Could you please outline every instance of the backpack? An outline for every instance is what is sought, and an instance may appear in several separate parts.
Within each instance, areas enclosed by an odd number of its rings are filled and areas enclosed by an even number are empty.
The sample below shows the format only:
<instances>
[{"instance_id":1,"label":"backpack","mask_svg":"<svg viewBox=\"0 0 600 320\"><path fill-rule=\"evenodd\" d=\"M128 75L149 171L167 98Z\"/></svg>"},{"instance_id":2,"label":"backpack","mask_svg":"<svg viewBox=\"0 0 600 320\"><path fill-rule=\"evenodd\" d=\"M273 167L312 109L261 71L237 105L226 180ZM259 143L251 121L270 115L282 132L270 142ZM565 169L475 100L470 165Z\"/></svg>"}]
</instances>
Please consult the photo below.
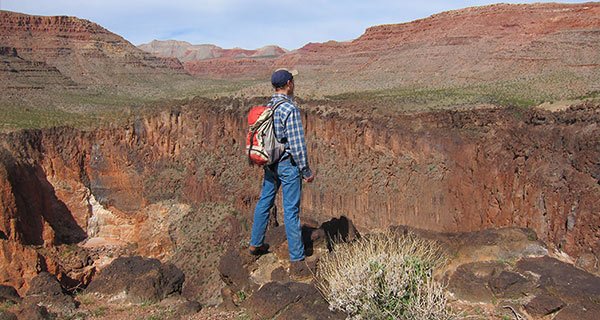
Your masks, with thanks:
<instances>
[{"instance_id":1,"label":"backpack","mask_svg":"<svg viewBox=\"0 0 600 320\"><path fill-rule=\"evenodd\" d=\"M246 140L246 148L249 164L253 164L263 166L273 164L279 160L285 149L285 145L279 142L275 134L274 125L274 113L277 107L287 101L284 100L277 103L272 107L264 106L256 106L252 107L248 115L248 121L249 129Z\"/></svg>"}]
</instances>

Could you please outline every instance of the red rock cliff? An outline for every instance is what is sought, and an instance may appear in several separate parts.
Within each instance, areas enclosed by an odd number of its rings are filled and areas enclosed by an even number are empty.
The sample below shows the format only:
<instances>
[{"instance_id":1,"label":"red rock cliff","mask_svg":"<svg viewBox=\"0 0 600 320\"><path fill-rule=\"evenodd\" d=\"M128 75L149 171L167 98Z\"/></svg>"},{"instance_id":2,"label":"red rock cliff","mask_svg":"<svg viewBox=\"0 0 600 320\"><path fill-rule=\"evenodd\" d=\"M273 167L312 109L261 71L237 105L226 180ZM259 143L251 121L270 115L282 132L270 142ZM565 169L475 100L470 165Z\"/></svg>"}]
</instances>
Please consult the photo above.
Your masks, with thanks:
<instances>
[{"instance_id":1,"label":"red rock cliff","mask_svg":"<svg viewBox=\"0 0 600 320\"><path fill-rule=\"evenodd\" d=\"M303 201L303 216L322 221L343 215L349 218L361 229L378 229L401 224L439 231L467 231L506 226L533 228L544 241L576 257L585 254L599 255L600 169L600 128L600 106L584 105L559 113L505 109L407 115L384 119L357 117L340 107L307 103L304 119L313 169L317 172L316 184L306 185ZM189 105L145 119L140 119L124 127L102 129L89 133L63 128L15 133L2 136L2 165L0 169L0 230L5 254L2 266L24 261L35 266L36 255L21 260L23 245L52 245L77 242L87 236L110 238L133 243L144 243L138 226L153 215L150 205L169 199L194 205L206 202L228 202L249 218L259 193L261 170L248 167L243 157L244 116L246 107L239 101L213 101L196 99ZM12 283L13 272L1 274L0 282ZM23 278L32 268L26 266L19 266Z\"/></svg>"},{"instance_id":2,"label":"red rock cliff","mask_svg":"<svg viewBox=\"0 0 600 320\"><path fill-rule=\"evenodd\" d=\"M0 11L0 46L16 48L19 56L26 60L36 62L42 62L56 68L63 74L78 83L89 84L109 84L142 74L183 73L183 67L177 59L167 58L157 58L139 49L121 37L92 22L74 17L60 16L35 16L6 11Z\"/></svg>"}]
</instances>

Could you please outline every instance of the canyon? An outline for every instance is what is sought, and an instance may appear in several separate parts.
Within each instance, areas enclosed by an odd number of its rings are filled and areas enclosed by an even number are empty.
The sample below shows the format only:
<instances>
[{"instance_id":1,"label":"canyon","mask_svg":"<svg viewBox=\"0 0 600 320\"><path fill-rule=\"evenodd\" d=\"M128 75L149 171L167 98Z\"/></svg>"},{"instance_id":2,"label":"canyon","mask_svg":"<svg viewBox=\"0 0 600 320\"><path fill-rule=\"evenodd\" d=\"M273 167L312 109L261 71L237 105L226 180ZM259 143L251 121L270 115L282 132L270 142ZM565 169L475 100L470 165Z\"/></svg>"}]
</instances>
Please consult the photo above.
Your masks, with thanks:
<instances>
[{"instance_id":1,"label":"canyon","mask_svg":"<svg viewBox=\"0 0 600 320\"><path fill-rule=\"evenodd\" d=\"M303 201L303 217L322 223L339 216L349 218L362 233L401 224L436 231L466 232L493 227L523 227L532 229L554 249L563 251L575 258L598 259L600 170L599 105L584 104L556 113L540 110L497 109L398 116L394 118L360 118L345 111L345 107L307 100L302 104L306 111L304 119L313 166L319 178L318 184L306 186ZM63 244L75 244L89 237L119 244L136 243L139 251L149 256L167 257L170 239L144 237L147 223L161 224L156 212L170 212L175 207L216 203L231 205L237 213L250 221L252 208L259 193L261 170L247 166L243 158L244 115L249 101L196 99L191 103L149 118L142 118L123 127L100 129L89 132L66 128L28 130L2 135L2 231L5 260L2 265L29 264L3 270L2 281L24 291L40 256L27 245L46 247ZM176 201L167 206L163 201Z\"/></svg>"},{"instance_id":2,"label":"canyon","mask_svg":"<svg viewBox=\"0 0 600 320\"><path fill-rule=\"evenodd\" d=\"M173 41L155 42L137 47L95 23L73 17L43 17L0 11L0 81L3 122L23 121L0 130L0 285L15 288L14 296L32 300L44 280L69 297L64 304L71 309L75 292L83 302L89 292L117 295L104 300L160 301L175 292L192 301L181 302L197 313L197 303L237 310L245 306L258 317L294 318L294 311L309 316L313 304L320 316L336 318L321 301L305 298L317 294L313 286L276 280L286 277L285 239L280 225L282 213L274 211L269 231L274 253L251 262L245 253L253 209L260 192L262 169L248 165L244 155L248 108L264 103L271 89L262 80L277 66L299 68L297 83L311 166L317 177L315 183L303 185L302 222L315 242L315 256L328 253L330 237L350 238L386 230L409 230L441 241L452 257L445 277L457 299L478 302L472 291L485 286L490 303L506 294L492 285L509 273L526 275L537 291L522 291L521 296L549 299L555 304L549 311L528 300L515 308L539 318L560 311L556 319L586 319L598 309L598 301L584 297L596 294L600 270L600 67L600 3L572 4L493 5L446 12L408 23L372 27L353 42L312 43L289 52L275 46L257 50L231 49ZM266 295L290 291L290 309L261 310ZM147 269L154 282L168 286L144 287L145 276L128 281L111 278ZM69 122L93 113L111 117L108 123L91 118L92 124L82 128ZM561 276L583 283L577 298L570 297ZM118 296L129 281L140 285L141 297ZM560 303L547 297L545 289L560 291ZM50 116L58 120L42 126L32 120ZM473 285L460 277L474 277L484 282ZM139 113L146 103L154 106Z\"/></svg>"}]
</instances>

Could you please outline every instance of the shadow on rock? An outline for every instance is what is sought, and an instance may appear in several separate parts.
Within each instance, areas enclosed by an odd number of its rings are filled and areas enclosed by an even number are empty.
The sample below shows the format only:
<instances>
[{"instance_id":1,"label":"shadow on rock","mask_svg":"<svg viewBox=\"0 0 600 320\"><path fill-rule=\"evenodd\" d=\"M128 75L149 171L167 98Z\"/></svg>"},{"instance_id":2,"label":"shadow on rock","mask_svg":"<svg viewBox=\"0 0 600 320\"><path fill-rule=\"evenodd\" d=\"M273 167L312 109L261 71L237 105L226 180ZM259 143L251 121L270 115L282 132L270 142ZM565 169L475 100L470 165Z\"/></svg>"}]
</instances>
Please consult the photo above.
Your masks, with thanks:
<instances>
[{"instance_id":1,"label":"shadow on rock","mask_svg":"<svg viewBox=\"0 0 600 320\"><path fill-rule=\"evenodd\" d=\"M327 246L330 251L334 242L346 242L361 237L358 231L355 227L351 220L344 216L339 217L341 218L334 218L322 224L320 227L324 232L327 240Z\"/></svg>"}]
</instances>

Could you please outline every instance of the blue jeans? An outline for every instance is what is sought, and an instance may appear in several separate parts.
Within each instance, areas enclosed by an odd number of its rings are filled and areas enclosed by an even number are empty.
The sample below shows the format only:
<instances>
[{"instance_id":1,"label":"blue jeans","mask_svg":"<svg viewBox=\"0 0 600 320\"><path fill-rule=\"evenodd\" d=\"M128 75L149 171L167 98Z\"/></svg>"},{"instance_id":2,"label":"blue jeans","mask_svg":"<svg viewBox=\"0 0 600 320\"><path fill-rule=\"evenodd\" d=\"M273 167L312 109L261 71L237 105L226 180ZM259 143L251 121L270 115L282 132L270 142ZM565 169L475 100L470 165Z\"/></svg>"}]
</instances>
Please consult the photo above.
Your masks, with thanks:
<instances>
[{"instance_id":1,"label":"blue jeans","mask_svg":"<svg viewBox=\"0 0 600 320\"><path fill-rule=\"evenodd\" d=\"M291 261L298 261L305 258L304 251L304 245L302 241L301 226L299 216L300 208L302 183L300 173L298 167L292 164L289 158L269 167L265 167L265 171L261 195L255 209L251 237L250 245L256 247L263 245L268 221L269 211L273 204L279 187L282 185L283 197L284 221Z\"/></svg>"}]
</instances>

